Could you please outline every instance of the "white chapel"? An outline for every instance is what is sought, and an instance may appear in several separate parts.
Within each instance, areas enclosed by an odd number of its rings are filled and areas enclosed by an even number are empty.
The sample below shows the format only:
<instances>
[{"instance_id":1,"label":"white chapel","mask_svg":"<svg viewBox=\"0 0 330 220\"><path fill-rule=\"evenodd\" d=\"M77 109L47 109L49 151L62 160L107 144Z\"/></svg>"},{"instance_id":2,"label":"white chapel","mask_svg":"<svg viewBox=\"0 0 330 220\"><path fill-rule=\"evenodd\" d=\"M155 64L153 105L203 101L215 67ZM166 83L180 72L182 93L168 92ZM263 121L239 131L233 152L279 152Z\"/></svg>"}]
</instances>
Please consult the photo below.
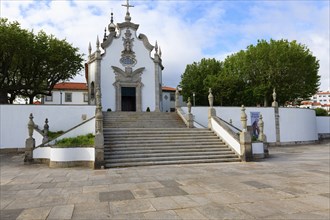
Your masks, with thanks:
<instances>
[{"instance_id":1,"label":"white chapel","mask_svg":"<svg viewBox=\"0 0 330 220\"><path fill-rule=\"evenodd\" d=\"M89 54L87 63L85 67L89 93L89 104L96 104L97 91L101 92L101 102L103 111L132 111L141 112L149 110L152 111L162 111L162 71L164 68L162 64L161 51L156 42L155 46L151 45L147 37L143 34L137 32L139 25L131 22L131 18L129 8L133 7L128 0L125 6L127 10L124 22L115 24L113 20L113 13L111 13L111 21L108 27L108 32L105 28L105 31L102 43L97 39L95 52L92 52L91 44L89 44Z\"/></svg>"}]
</instances>

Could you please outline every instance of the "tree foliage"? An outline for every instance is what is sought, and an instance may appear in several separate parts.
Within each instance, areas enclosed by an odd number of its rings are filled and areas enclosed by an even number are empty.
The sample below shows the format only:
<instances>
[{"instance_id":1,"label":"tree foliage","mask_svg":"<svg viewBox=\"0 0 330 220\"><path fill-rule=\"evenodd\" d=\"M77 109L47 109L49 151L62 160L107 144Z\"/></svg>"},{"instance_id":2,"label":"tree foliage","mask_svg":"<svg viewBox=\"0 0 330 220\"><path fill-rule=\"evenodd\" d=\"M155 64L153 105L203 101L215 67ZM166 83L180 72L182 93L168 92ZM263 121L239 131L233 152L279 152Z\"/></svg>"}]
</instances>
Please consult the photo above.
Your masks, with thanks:
<instances>
[{"instance_id":1,"label":"tree foliage","mask_svg":"<svg viewBox=\"0 0 330 220\"><path fill-rule=\"evenodd\" d=\"M195 93L195 100L197 105L207 105L208 102L206 98L208 93L208 87L206 86L212 78L218 75L222 68L222 63L214 59L202 59L199 63L194 62L193 64L187 65L186 69L184 73L181 77L181 83L180 83L182 90L182 94L185 100L193 96L193 93Z\"/></svg>"},{"instance_id":2,"label":"tree foliage","mask_svg":"<svg viewBox=\"0 0 330 220\"><path fill-rule=\"evenodd\" d=\"M52 35L48 35L41 30L38 34L22 29L18 22L8 22L8 19L0 18L0 55L1 59L0 64L0 104L11 103L17 95L29 97L31 105L36 95L49 95L55 84L61 81L72 79L83 68L82 61L82 54L78 54L78 48L74 47L65 40L60 40Z\"/></svg>"},{"instance_id":3,"label":"tree foliage","mask_svg":"<svg viewBox=\"0 0 330 220\"><path fill-rule=\"evenodd\" d=\"M259 40L257 44L248 46L246 50L243 50L229 56L222 62L213 59L209 60L204 59L199 63L193 63L194 69L189 64L183 74L181 84L185 98L194 90L197 94L201 91L203 97L198 98L205 100L198 103L202 105L207 105L207 88L211 86L215 99L215 104L222 105L238 105L242 104L249 105L259 105L269 106L272 100L273 87L276 89L277 96L277 100L281 105L288 101L292 101L298 98L305 98L309 97L317 92L319 85L320 76L318 75L319 61L313 56L311 52L306 46L299 44L295 41L290 42L286 40L271 40L268 42L264 40ZM217 70L202 68L204 72L200 72L200 66L209 66L204 63L212 61L218 63Z\"/></svg>"},{"instance_id":4,"label":"tree foliage","mask_svg":"<svg viewBox=\"0 0 330 220\"><path fill-rule=\"evenodd\" d=\"M315 110L316 116L329 116L328 112L324 109L322 108L316 108Z\"/></svg>"}]
</instances>

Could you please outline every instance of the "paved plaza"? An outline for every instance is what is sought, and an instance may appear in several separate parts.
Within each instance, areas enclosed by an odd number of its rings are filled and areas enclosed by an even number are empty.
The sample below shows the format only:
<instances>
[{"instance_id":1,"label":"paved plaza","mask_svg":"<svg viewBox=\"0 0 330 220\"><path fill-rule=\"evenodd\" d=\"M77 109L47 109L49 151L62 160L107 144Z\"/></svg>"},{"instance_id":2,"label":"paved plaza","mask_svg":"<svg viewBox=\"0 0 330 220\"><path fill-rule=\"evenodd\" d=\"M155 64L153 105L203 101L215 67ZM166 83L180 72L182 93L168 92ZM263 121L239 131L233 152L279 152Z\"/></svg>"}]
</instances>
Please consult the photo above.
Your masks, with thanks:
<instances>
[{"instance_id":1,"label":"paved plaza","mask_svg":"<svg viewBox=\"0 0 330 220\"><path fill-rule=\"evenodd\" d=\"M328 141L317 145L307 145L270 148L271 157L267 159L249 163L229 163L159 166L112 169L106 170L94 170L79 168L49 168L45 165L23 165L23 154L1 154L1 181L0 219L145 219L316 219L330 219L329 209L330 191L329 181L330 177L329 169L330 145Z\"/></svg>"}]
</instances>

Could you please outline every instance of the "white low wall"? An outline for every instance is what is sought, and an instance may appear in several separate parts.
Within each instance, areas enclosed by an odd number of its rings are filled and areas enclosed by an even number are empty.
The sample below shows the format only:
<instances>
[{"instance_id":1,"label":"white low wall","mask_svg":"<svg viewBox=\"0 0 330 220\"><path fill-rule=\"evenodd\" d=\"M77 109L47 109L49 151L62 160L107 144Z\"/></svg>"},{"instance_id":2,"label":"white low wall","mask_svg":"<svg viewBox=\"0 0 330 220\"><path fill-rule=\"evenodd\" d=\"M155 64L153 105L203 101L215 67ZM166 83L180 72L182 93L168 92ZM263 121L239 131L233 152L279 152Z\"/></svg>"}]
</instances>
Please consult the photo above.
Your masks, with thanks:
<instances>
[{"instance_id":1,"label":"white low wall","mask_svg":"<svg viewBox=\"0 0 330 220\"><path fill-rule=\"evenodd\" d=\"M251 121L250 112L259 112L263 115L264 127L264 133L267 137L267 142L276 142L275 118L274 108L249 107L247 106L245 111L247 115L247 126L251 125ZM214 107L216 111L218 117L228 122L229 122L231 118L233 126L242 129L241 120L240 122L241 107ZM192 113L194 116L196 121L206 127L208 126L208 107L192 107ZM182 107L183 112L187 112L187 107Z\"/></svg>"},{"instance_id":2,"label":"white low wall","mask_svg":"<svg viewBox=\"0 0 330 220\"><path fill-rule=\"evenodd\" d=\"M240 144L238 140L237 140L223 128L212 118L211 121L212 126L212 130L220 137L221 135L222 140L234 150L238 155L242 155Z\"/></svg>"},{"instance_id":3,"label":"white low wall","mask_svg":"<svg viewBox=\"0 0 330 220\"><path fill-rule=\"evenodd\" d=\"M310 141L314 141L318 140L318 133L329 132L330 117L324 117L328 119L316 119L315 110L295 108L279 108L280 136L280 143L289 143ZM264 132L267 138L267 142L272 143L276 143L275 111L273 107L264 108L262 107L246 107L247 121L247 125L251 127L251 121L250 112L259 112L263 115L264 127ZM241 120L240 122L241 107L214 107L216 110L217 116L228 122L232 119L232 123L236 128L242 129ZM192 113L194 116L196 121L206 127L208 124L208 107L192 107ZM183 112L187 112L187 107L182 107Z\"/></svg>"},{"instance_id":4,"label":"white low wall","mask_svg":"<svg viewBox=\"0 0 330 220\"><path fill-rule=\"evenodd\" d=\"M280 143L291 142L295 142L314 141L318 140L318 137L316 121L315 111L310 109L292 108L279 108L280 133Z\"/></svg>"},{"instance_id":5,"label":"white low wall","mask_svg":"<svg viewBox=\"0 0 330 220\"><path fill-rule=\"evenodd\" d=\"M40 129L43 129L44 124L47 117L49 121L49 127L50 131L57 131L61 130L65 131L79 124L84 121L82 117L85 114L87 119L93 117L95 114L95 106L91 106L85 105L80 106L74 105L75 106L63 105L0 105L0 148L25 148L25 141L28 136L27 124L29 120L29 114L32 113L34 117L34 122L38 125Z\"/></svg>"},{"instance_id":6,"label":"white low wall","mask_svg":"<svg viewBox=\"0 0 330 220\"><path fill-rule=\"evenodd\" d=\"M95 159L95 148L58 148L44 147L40 147L33 150L33 159L49 159L50 161L59 162L63 162L82 161L94 161Z\"/></svg>"},{"instance_id":7,"label":"white low wall","mask_svg":"<svg viewBox=\"0 0 330 220\"><path fill-rule=\"evenodd\" d=\"M37 146L41 144L42 144L43 136L39 133L35 131L34 130L33 137L35 140L35 146Z\"/></svg>"},{"instance_id":8,"label":"white low wall","mask_svg":"<svg viewBox=\"0 0 330 220\"><path fill-rule=\"evenodd\" d=\"M318 116L317 118L316 116L317 132L319 134L330 134L330 116Z\"/></svg>"},{"instance_id":9,"label":"white low wall","mask_svg":"<svg viewBox=\"0 0 330 220\"><path fill-rule=\"evenodd\" d=\"M56 138L47 144L45 145L54 145L56 142L57 141L65 138L76 137L80 135L85 135L91 133L95 135L95 117L91 119L78 126L73 128L67 132L60 136Z\"/></svg>"}]
</instances>

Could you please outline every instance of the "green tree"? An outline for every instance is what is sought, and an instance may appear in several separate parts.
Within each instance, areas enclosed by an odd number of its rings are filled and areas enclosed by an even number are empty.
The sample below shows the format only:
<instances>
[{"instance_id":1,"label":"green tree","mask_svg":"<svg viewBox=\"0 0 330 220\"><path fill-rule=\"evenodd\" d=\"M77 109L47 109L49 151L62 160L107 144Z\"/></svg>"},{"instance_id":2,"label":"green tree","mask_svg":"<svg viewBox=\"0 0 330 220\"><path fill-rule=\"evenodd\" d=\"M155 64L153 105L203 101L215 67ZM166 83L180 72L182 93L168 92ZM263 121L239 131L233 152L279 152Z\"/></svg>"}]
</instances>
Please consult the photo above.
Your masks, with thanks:
<instances>
[{"instance_id":1,"label":"green tree","mask_svg":"<svg viewBox=\"0 0 330 220\"><path fill-rule=\"evenodd\" d=\"M328 112L324 109L322 108L317 108L315 109L316 115L317 116L329 116Z\"/></svg>"},{"instance_id":2,"label":"green tree","mask_svg":"<svg viewBox=\"0 0 330 220\"><path fill-rule=\"evenodd\" d=\"M45 34L42 30L36 35L29 31L21 29L18 22L9 23L7 19L0 18L0 54L1 58L0 65L0 103L11 103L17 95L28 97L32 105L33 99L36 95L48 95L51 91L56 83L71 79L83 68L82 61L82 54L78 54L78 48L74 47L64 40L60 40L53 36Z\"/></svg>"},{"instance_id":3,"label":"green tree","mask_svg":"<svg viewBox=\"0 0 330 220\"><path fill-rule=\"evenodd\" d=\"M289 42L286 40L271 40L268 42L264 40L259 40L256 46L252 45L248 46L245 52L245 60L243 70L249 82L246 89L253 97L253 101L256 103L264 103L264 106L269 106L271 102L271 95L274 87L276 88L277 100L280 104L284 104L287 101L291 101L298 98L307 98L314 94L318 91L320 75L318 75L319 61L312 54L306 46L299 44L295 41Z\"/></svg>"},{"instance_id":4,"label":"green tree","mask_svg":"<svg viewBox=\"0 0 330 220\"><path fill-rule=\"evenodd\" d=\"M209 83L211 78L218 75L222 68L222 63L214 59L202 59L200 62L187 65L185 71L181 76L181 80L180 85L182 89L182 95L186 101L190 96L192 98L194 92L195 94L195 99L196 105L200 105L203 106L208 105L207 94L208 96L208 88L210 87Z\"/></svg>"},{"instance_id":5,"label":"green tree","mask_svg":"<svg viewBox=\"0 0 330 220\"><path fill-rule=\"evenodd\" d=\"M223 62L212 59L202 59L201 62L187 65L185 72L181 77L181 83L183 98L191 97L192 92L196 92L196 102L201 105L207 105L207 92L209 87L212 88L216 105L231 105L236 106L244 104L248 106L261 105L267 106L271 105L273 88L276 89L278 104L283 104L288 101L308 98L317 92L319 85L320 76L318 75L319 61L313 56L311 52L306 46L299 44L295 41L289 42L286 40L271 40L268 42L264 40L259 40L257 44L248 46L246 50L242 50L227 57Z\"/></svg>"}]
</instances>

